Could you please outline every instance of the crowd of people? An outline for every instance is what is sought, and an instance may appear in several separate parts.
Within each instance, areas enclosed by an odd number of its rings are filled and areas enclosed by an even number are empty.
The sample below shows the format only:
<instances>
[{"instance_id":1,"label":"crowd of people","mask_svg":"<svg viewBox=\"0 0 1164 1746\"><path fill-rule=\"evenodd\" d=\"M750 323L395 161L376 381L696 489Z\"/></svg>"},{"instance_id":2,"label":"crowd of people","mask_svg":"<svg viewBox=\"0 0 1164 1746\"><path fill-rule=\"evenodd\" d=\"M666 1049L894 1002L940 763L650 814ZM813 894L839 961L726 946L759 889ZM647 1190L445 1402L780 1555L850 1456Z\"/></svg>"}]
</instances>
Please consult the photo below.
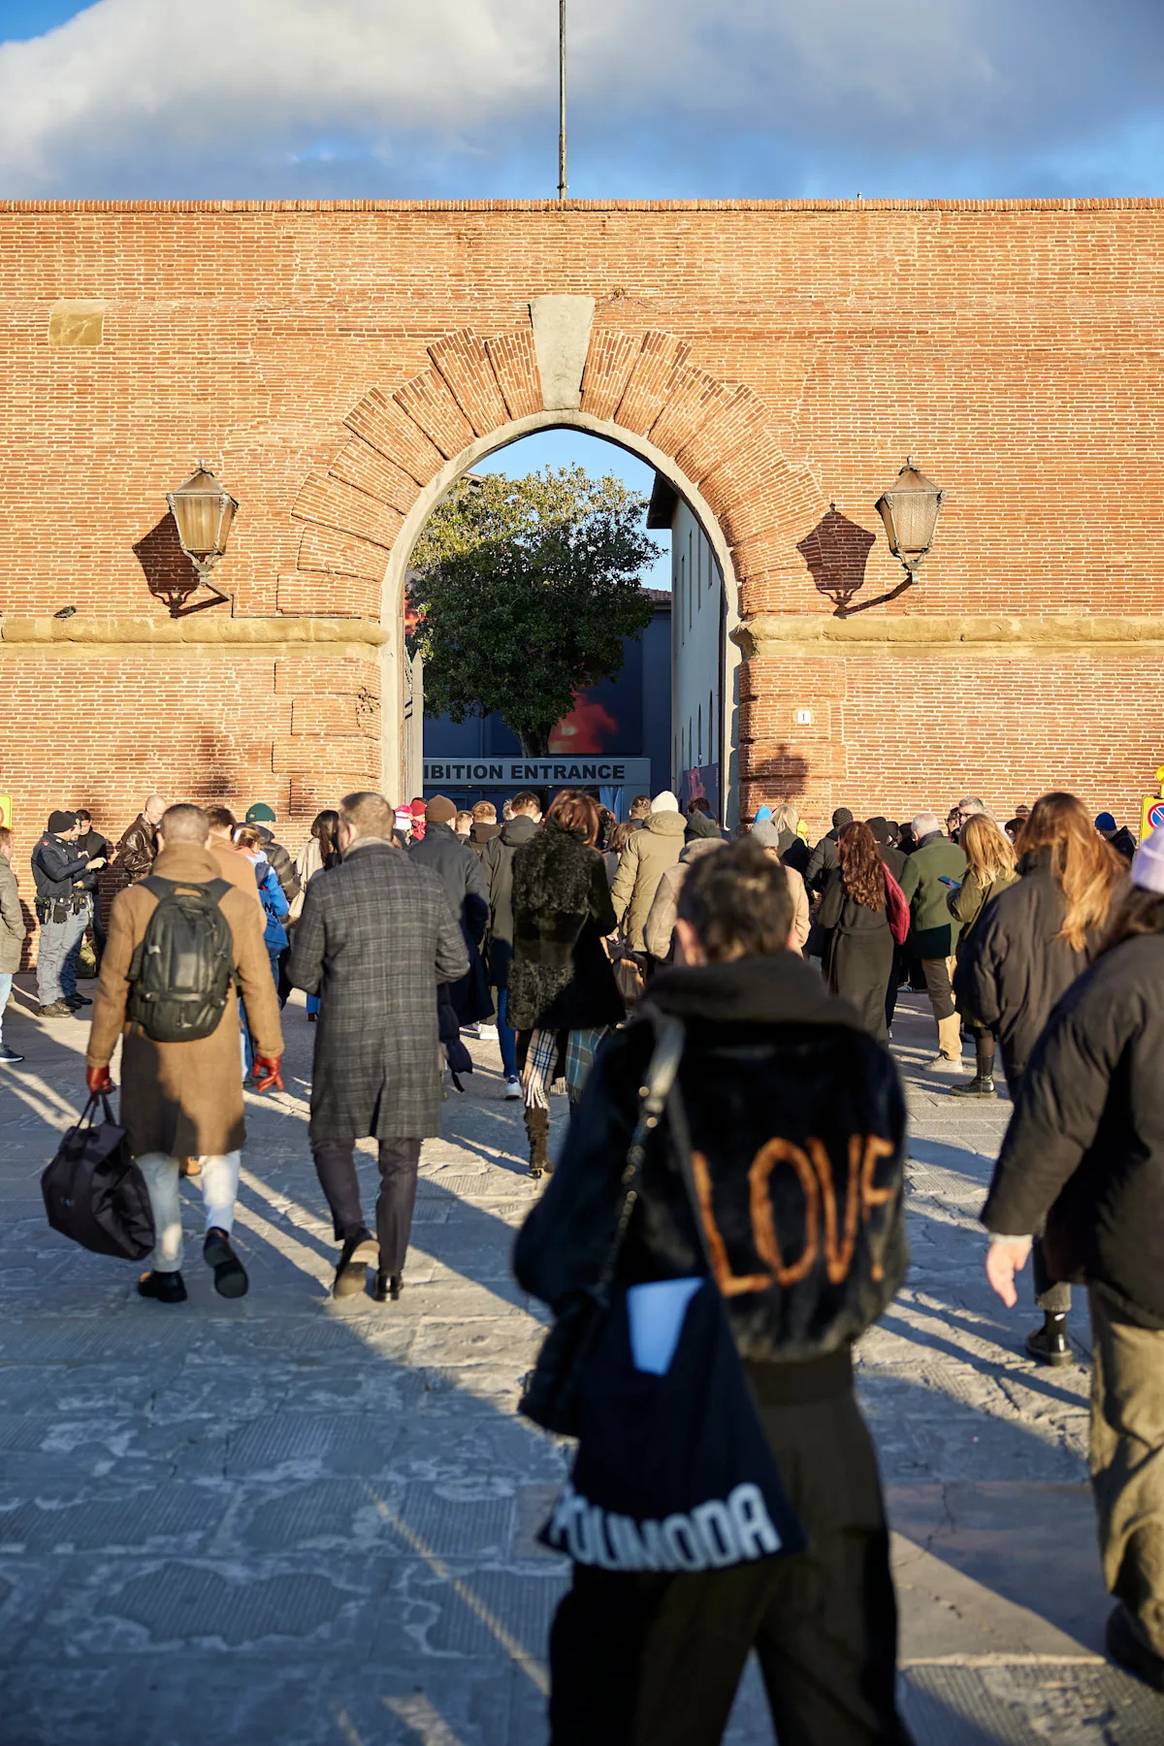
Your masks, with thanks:
<instances>
[{"instance_id":1,"label":"crowd of people","mask_svg":"<svg viewBox=\"0 0 1164 1746\"><path fill-rule=\"evenodd\" d=\"M927 1083L957 1098L995 1098L999 1056L1014 1109L985 1207L987 1279L1008 1307L1029 1256L1042 1323L1026 1339L1035 1362L1067 1363L1072 1283L1090 1297L1094 1371L1090 1458L1116 1660L1164 1691L1164 1424L1158 1379L1164 1355L1164 1093L1164 828L1141 843L1067 792L1049 792L1001 823L976 795L903 823L838 808L815 844L794 803L763 805L729 836L701 800L637 796L621 821L574 789L461 808L443 794L401 806L364 791L319 814L293 854L266 804L245 815L152 797L115 844L82 812L54 811L31 859L40 932L36 990L43 1017L78 1013L77 960L88 932L100 965L85 1064L90 1094L108 1093L120 1043L121 1115L153 1209L157 1245L137 1290L161 1304L184 1301L180 1174L199 1178L205 1211L204 1257L222 1296L242 1296L250 1282L232 1236L244 1127L244 1089L281 1090L284 1003L299 988L314 1028L309 1140L338 1245L332 1293L394 1302L403 1288L422 1140L439 1132L441 1103L474 1067L465 1036L498 1040L504 1097L522 1102L531 1177L551 1177L517 1240L517 1277L557 1318L542 1359L556 1388L580 1304L624 1315L633 1348L639 1314L674 1353L691 1292L715 1282L752 1404L803 1537L782 1557L778 1535L727 1533L727 1501L645 1524L572 1497L574 1581L551 1635L553 1741L719 1740L749 1647L758 1649L781 1742L908 1742L895 1702L896 1618L880 1480L852 1386L851 1345L887 1306L905 1275L905 1101L889 1042L903 984L925 993L935 1030ZM8 832L0 830L0 1009L25 942ZM366 1219L355 1162L358 1141L376 1140L380 1187L373 1221ZM556 1090L569 1099L565 1146L551 1158L550 1109Z\"/></svg>"}]
</instances>

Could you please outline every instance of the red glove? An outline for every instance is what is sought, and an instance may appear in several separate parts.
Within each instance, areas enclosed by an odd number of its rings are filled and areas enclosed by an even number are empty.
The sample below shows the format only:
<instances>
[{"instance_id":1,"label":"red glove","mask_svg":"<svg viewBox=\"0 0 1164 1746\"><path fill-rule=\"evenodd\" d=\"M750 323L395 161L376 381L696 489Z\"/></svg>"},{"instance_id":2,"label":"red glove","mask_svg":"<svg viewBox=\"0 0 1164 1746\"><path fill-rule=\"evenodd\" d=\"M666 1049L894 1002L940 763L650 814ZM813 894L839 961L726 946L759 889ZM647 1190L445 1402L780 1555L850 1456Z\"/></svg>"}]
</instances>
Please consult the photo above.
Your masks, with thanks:
<instances>
[{"instance_id":1,"label":"red glove","mask_svg":"<svg viewBox=\"0 0 1164 1746\"><path fill-rule=\"evenodd\" d=\"M108 1065L104 1066L90 1066L86 1068L86 1084L90 1093L95 1095L111 1093L115 1088Z\"/></svg>"},{"instance_id":2,"label":"red glove","mask_svg":"<svg viewBox=\"0 0 1164 1746\"><path fill-rule=\"evenodd\" d=\"M254 1089L258 1092L265 1092L272 1088L283 1090L284 1084L281 1075L281 1056L268 1056L256 1054L253 1065Z\"/></svg>"}]
</instances>

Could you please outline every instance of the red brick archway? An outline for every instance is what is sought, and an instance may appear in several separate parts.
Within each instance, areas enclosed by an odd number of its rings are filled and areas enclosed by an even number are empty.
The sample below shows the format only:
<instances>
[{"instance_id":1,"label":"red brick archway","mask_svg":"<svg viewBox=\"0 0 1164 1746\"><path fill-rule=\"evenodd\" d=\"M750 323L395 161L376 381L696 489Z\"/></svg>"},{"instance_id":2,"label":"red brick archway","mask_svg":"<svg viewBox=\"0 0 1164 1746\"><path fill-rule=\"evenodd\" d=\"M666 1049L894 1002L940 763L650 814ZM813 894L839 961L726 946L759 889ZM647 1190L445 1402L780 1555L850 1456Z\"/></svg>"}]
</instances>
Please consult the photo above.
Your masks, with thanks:
<instances>
[{"instance_id":1,"label":"red brick archway","mask_svg":"<svg viewBox=\"0 0 1164 1746\"><path fill-rule=\"evenodd\" d=\"M575 408L547 407L531 323L485 339L466 328L429 345L430 367L394 389L371 389L343 420L349 434L328 467L312 472L295 500L293 515L302 525L296 573L280 582L281 610L386 617L384 782L396 786L397 739L386 713L396 708L400 587L412 544L435 500L472 460L537 426L569 423L612 438L662 467L699 515L719 552L735 625L774 607L789 576L804 573L796 547L820 521L827 506L807 468L795 466L782 454L761 399L745 385L721 381L699 366L688 343L657 328L635 333L600 325L591 330ZM745 789L751 777L749 700L754 690L745 667L740 677L740 717L735 724L740 780Z\"/></svg>"}]
</instances>

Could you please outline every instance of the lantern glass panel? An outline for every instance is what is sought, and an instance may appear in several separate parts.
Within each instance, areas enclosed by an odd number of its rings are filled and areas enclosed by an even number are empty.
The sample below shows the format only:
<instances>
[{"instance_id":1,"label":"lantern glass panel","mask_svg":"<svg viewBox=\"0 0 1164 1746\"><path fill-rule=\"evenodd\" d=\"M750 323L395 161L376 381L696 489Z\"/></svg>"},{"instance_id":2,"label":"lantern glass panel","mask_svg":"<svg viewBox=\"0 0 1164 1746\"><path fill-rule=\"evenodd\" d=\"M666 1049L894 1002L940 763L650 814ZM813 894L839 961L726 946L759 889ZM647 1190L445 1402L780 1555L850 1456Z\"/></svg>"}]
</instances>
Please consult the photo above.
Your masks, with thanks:
<instances>
[{"instance_id":1,"label":"lantern glass panel","mask_svg":"<svg viewBox=\"0 0 1164 1746\"><path fill-rule=\"evenodd\" d=\"M927 491L890 492L894 530L898 551L903 554L915 554L925 552L932 541L937 512L936 496Z\"/></svg>"}]
</instances>

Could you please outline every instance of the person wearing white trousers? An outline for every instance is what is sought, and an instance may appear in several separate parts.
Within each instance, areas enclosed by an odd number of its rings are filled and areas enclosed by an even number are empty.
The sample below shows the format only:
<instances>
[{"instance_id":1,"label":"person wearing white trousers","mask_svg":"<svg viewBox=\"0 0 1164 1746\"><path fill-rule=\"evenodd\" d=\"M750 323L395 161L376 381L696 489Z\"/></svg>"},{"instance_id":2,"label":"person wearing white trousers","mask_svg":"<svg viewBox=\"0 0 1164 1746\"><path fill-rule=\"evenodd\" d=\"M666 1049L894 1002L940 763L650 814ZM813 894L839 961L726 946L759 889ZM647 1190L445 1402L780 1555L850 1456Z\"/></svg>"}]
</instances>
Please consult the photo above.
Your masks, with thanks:
<instances>
[{"instance_id":1,"label":"person wearing white trousers","mask_svg":"<svg viewBox=\"0 0 1164 1746\"><path fill-rule=\"evenodd\" d=\"M196 1175L202 1189L206 1230L203 1255L214 1271L216 1290L225 1297L243 1296L247 1289L247 1274L230 1247L242 1154L237 1150L224 1154L200 1157ZM136 1159L146 1184L155 1223L156 1246L149 1263L152 1273L173 1275L165 1294L170 1301L183 1301L187 1295L180 1274L183 1256L183 1238L180 1191L180 1160L166 1154L151 1151Z\"/></svg>"}]
</instances>

